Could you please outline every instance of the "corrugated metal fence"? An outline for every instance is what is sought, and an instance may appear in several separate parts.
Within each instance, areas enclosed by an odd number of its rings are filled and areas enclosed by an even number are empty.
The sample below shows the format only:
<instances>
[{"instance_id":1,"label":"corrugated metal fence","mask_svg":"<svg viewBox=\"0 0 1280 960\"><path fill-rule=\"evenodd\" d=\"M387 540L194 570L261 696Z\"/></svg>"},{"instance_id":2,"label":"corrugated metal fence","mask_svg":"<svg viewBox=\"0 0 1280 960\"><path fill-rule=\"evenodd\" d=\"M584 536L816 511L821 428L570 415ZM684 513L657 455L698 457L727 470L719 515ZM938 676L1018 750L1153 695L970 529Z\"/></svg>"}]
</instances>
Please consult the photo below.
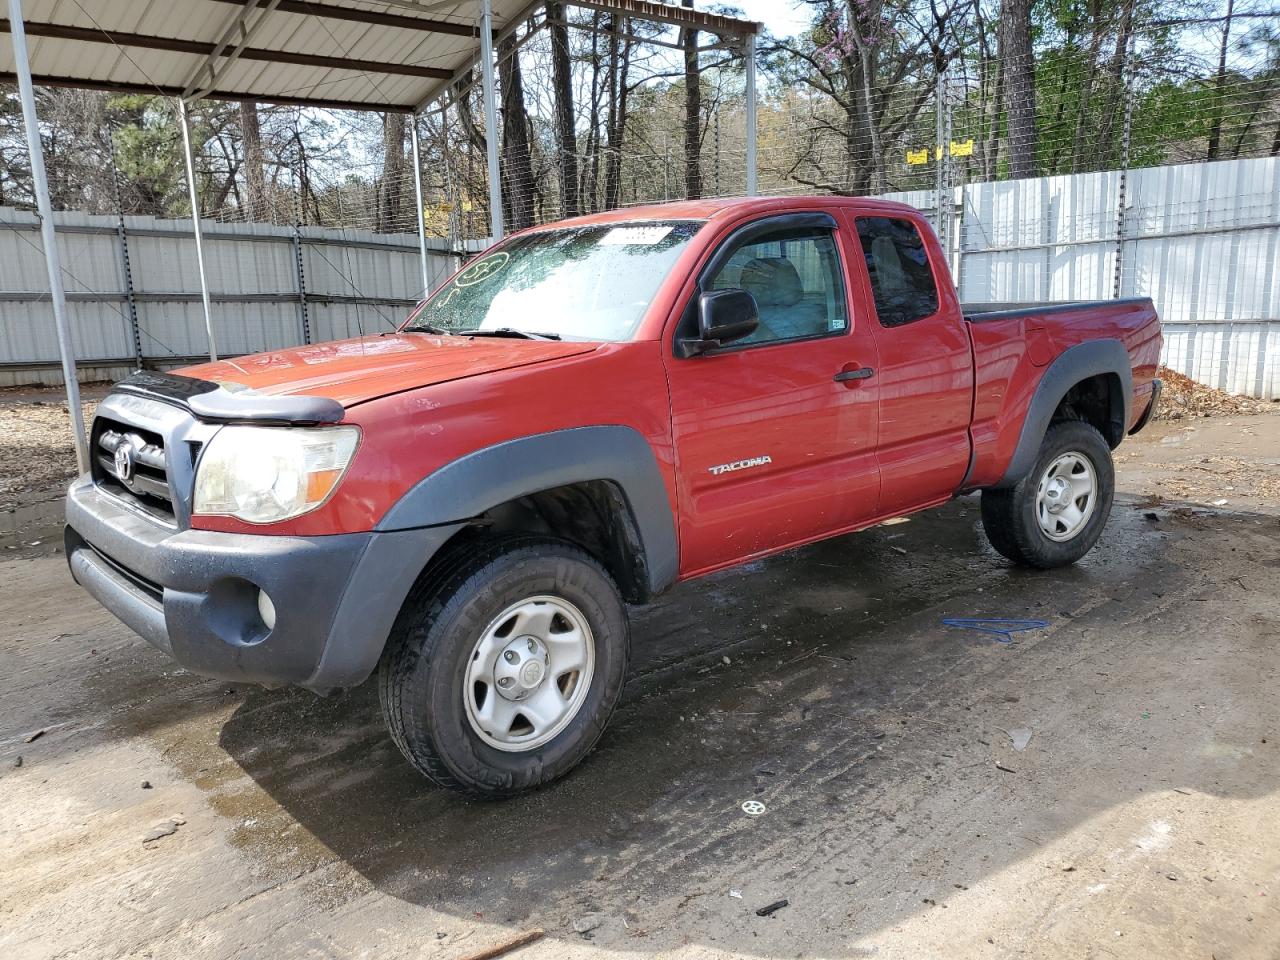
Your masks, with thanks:
<instances>
[{"instance_id":1,"label":"corrugated metal fence","mask_svg":"<svg viewBox=\"0 0 1280 960\"><path fill-rule=\"evenodd\" d=\"M944 233L963 300L973 302L1095 299L1139 295L1152 297L1165 322L1165 363L1203 382L1240 394L1280 400L1280 157L955 186L951 191L954 205ZM346 230L219 224L208 226L206 247L219 348L225 354L245 353L387 329L422 294L415 237ZM88 376L119 376L139 360L164 364L201 356L206 347L190 223L141 217L116 219L69 213L57 215L77 352ZM57 380L57 355L36 221L31 215L0 207L0 384ZM453 261L441 241L429 260L433 286L447 274ZM933 191L892 195L932 213L937 205Z\"/></svg>"},{"instance_id":2,"label":"corrugated metal fence","mask_svg":"<svg viewBox=\"0 0 1280 960\"><path fill-rule=\"evenodd\" d=\"M948 245L962 301L975 302L1102 299L1118 296L1151 296L1165 324L1165 364L1199 381L1238 394L1280 400L1280 158L1273 157L1112 172L965 185L953 188L954 206ZM893 196L934 214L936 202L930 190Z\"/></svg>"},{"instance_id":3,"label":"corrugated metal fence","mask_svg":"<svg viewBox=\"0 0 1280 960\"><path fill-rule=\"evenodd\" d=\"M203 233L217 347L221 355L242 354L390 329L423 294L417 239L415 235L258 224L207 224ZM116 379L141 364L171 366L207 357L208 349L190 221L137 217L115 218L68 212L55 215L76 354L84 379ZM31 213L0 207L0 385L62 381L37 219ZM429 253L428 267L433 287L447 276L457 263L440 240Z\"/></svg>"}]
</instances>

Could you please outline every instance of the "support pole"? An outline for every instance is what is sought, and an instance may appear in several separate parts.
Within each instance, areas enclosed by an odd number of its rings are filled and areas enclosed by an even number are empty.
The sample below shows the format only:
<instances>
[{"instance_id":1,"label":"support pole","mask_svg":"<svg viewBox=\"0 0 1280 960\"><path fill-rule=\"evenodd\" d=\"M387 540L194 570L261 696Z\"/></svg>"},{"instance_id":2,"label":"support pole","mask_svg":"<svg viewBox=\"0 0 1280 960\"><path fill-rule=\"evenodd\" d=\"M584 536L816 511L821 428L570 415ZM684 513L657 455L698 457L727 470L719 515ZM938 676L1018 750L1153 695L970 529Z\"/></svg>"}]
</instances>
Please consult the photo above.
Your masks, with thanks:
<instances>
[{"instance_id":1,"label":"support pole","mask_svg":"<svg viewBox=\"0 0 1280 960\"><path fill-rule=\"evenodd\" d=\"M491 237L493 242L501 241L503 234L502 193L498 156L497 105L495 92L492 35L492 17L490 0L480 0L480 26L482 81L482 92L484 103L490 211Z\"/></svg>"},{"instance_id":2,"label":"support pole","mask_svg":"<svg viewBox=\"0 0 1280 960\"><path fill-rule=\"evenodd\" d=\"M419 246L422 287L422 297L426 297L430 291L430 281L425 229L425 213L421 172L421 164L418 127L418 114L414 113L410 116L412 156L417 213L416 220Z\"/></svg>"},{"instance_id":3,"label":"support pole","mask_svg":"<svg viewBox=\"0 0 1280 960\"><path fill-rule=\"evenodd\" d=\"M182 133L195 243L203 307L209 346L210 361L214 361L218 359L212 322L211 309L205 266L198 194L191 143L189 116L186 102L179 97L178 103L180 124Z\"/></svg>"},{"instance_id":4,"label":"support pole","mask_svg":"<svg viewBox=\"0 0 1280 960\"><path fill-rule=\"evenodd\" d=\"M1115 257L1113 284L1113 297L1117 299L1122 295L1126 215L1125 209L1129 169L1131 160L1132 114L1133 106L1134 58L1136 50L1136 35L1131 31L1125 42L1126 57L1124 67L1124 108L1116 222Z\"/></svg>"},{"instance_id":5,"label":"support pole","mask_svg":"<svg viewBox=\"0 0 1280 960\"><path fill-rule=\"evenodd\" d=\"M89 457L73 348L68 322L61 266L35 105L33 86L27 49L21 0L8 0L10 30L32 175L33 186L36 197L55 324L78 468L82 474L89 469Z\"/></svg>"},{"instance_id":6,"label":"support pole","mask_svg":"<svg viewBox=\"0 0 1280 960\"><path fill-rule=\"evenodd\" d=\"M307 299L301 228L303 220L303 210L300 190L291 170L291 181L294 181L294 196L295 212L292 245L295 262L296 285L298 294L299 312L302 340L303 344L310 344L312 340Z\"/></svg>"},{"instance_id":7,"label":"support pole","mask_svg":"<svg viewBox=\"0 0 1280 960\"><path fill-rule=\"evenodd\" d=\"M757 167L757 107L756 84L756 38L754 33L747 35L745 46L745 89L746 159L746 192L748 196L755 196L758 192Z\"/></svg>"},{"instance_id":8,"label":"support pole","mask_svg":"<svg viewBox=\"0 0 1280 960\"><path fill-rule=\"evenodd\" d=\"M944 142L946 136L944 112L945 88L944 74L940 72L936 75L935 90L935 216L934 229L941 243L944 232L944 217L945 159L949 151L949 143Z\"/></svg>"},{"instance_id":9,"label":"support pole","mask_svg":"<svg viewBox=\"0 0 1280 960\"><path fill-rule=\"evenodd\" d=\"M128 311L128 318L136 363L139 370L143 368L144 360L134 286L133 287L127 232L120 185L120 178L115 156L113 132L108 130L108 144L110 152L112 183L116 201L117 223L117 234L120 256L122 293L124 294Z\"/></svg>"}]
</instances>

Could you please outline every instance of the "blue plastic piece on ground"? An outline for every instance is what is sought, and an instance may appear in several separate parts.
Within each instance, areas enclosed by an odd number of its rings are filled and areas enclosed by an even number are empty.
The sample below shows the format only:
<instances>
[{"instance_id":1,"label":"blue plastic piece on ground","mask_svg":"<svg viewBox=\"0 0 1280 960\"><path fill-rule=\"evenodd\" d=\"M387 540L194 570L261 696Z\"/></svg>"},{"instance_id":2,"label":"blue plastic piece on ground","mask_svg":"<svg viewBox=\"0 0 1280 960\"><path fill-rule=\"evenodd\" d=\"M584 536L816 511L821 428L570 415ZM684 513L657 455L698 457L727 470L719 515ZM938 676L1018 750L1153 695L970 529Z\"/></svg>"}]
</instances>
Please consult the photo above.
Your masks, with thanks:
<instances>
[{"instance_id":1,"label":"blue plastic piece on ground","mask_svg":"<svg viewBox=\"0 0 1280 960\"><path fill-rule=\"evenodd\" d=\"M943 625L982 632L995 636L1000 643L1012 643L1014 633L1044 628L1049 625L1047 621L994 618L979 619L957 618L943 618Z\"/></svg>"}]
</instances>

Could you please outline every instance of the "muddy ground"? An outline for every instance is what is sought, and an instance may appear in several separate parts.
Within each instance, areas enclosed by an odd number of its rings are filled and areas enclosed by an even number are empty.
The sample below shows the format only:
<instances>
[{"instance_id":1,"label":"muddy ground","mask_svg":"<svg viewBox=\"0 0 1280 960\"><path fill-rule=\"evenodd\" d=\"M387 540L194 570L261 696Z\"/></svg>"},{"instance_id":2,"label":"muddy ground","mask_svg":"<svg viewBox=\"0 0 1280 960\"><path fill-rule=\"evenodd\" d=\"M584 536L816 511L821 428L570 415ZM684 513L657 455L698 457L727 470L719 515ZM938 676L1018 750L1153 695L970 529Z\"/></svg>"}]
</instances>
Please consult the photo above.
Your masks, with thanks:
<instances>
[{"instance_id":1,"label":"muddy ground","mask_svg":"<svg viewBox=\"0 0 1280 960\"><path fill-rule=\"evenodd\" d=\"M1157 424L1121 451L1121 496L1099 549L1074 569L1039 575L1010 568L984 544L975 499L683 586L634 617L634 670L625 701L597 752L570 778L533 796L504 803L464 802L417 779L385 735L371 688L332 699L211 682L182 672L98 608L69 578L52 529L27 528L0 553L0 958L462 958L534 927L547 935L513 957L713 958L1280 957L1280 417ZM1044 619L1046 627L1002 638L942 624L953 616ZM742 813L746 799L765 804L761 817ZM769 918L755 911L784 899Z\"/></svg>"}]
</instances>

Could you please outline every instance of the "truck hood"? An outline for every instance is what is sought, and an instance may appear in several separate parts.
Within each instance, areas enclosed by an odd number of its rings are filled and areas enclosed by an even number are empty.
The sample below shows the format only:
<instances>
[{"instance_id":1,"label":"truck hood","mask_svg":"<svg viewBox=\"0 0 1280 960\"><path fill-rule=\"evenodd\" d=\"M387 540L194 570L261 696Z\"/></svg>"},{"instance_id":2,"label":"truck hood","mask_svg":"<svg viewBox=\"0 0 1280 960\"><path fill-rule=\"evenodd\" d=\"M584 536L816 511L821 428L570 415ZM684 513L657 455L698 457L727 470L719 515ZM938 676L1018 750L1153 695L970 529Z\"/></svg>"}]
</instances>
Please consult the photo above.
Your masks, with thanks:
<instances>
[{"instance_id":1,"label":"truck hood","mask_svg":"<svg viewBox=\"0 0 1280 960\"><path fill-rule=\"evenodd\" d=\"M482 337L387 334L306 346L207 363L177 371L186 376L227 384L237 384L267 395L311 395L332 398L347 407L394 393L536 363L588 353L598 348L599 343L543 341Z\"/></svg>"}]
</instances>

